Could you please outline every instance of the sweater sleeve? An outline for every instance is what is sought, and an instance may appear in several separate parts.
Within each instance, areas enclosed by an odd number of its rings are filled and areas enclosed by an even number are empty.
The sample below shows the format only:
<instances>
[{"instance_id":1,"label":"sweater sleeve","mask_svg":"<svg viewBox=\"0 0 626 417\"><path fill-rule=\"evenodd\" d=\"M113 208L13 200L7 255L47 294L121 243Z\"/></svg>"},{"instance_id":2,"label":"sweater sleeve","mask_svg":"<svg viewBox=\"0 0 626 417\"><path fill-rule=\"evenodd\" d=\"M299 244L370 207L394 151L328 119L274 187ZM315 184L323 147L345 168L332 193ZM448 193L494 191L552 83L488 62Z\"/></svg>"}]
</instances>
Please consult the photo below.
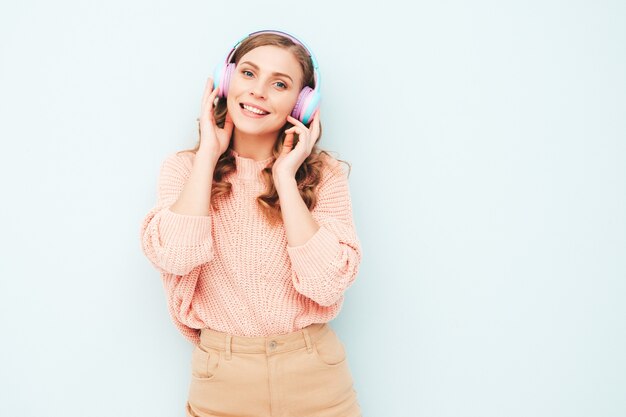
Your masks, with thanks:
<instances>
[{"instance_id":1,"label":"sweater sleeve","mask_svg":"<svg viewBox=\"0 0 626 417\"><path fill-rule=\"evenodd\" d=\"M312 215L320 227L316 233L303 245L287 248L292 267L292 280L296 290L322 306L330 306L340 301L344 293L356 278L361 258L361 246L355 230L352 213L352 208L347 176L338 161L332 159L330 165L325 171L318 186L318 200L312 211Z\"/></svg>"},{"instance_id":2,"label":"sweater sleeve","mask_svg":"<svg viewBox=\"0 0 626 417\"><path fill-rule=\"evenodd\" d=\"M187 275L190 271L213 258L212 225L212 217L208 216L177 214L171 211L170 207L178 198L191 172L193 159L188 156L172 154L165 159L161 166L157 189L157 203L147 214L143 219L140 229L140 239L143 252L156 269L162 272L178 275Z\"/></svg>"}]
</instances>

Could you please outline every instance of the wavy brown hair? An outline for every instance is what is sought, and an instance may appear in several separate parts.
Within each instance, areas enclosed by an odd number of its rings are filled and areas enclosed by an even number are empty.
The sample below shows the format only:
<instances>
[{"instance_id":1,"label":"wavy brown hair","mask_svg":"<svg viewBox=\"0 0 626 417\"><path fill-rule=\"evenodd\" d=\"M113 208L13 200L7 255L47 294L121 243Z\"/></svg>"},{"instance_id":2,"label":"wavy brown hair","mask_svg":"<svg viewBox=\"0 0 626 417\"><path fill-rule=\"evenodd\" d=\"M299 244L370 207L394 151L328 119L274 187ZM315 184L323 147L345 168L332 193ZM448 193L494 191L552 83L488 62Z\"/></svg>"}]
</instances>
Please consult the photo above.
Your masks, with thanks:
<instances>
[{"instance_id":1,"label":"wavy brown hair","mask_svg":"<svg viewBox=\"0 0 626 417\"><path fill-rule=\"evenodd\" d=\"M281 47L292 52L303 70L303 84L300 88L307 86L314 88L315 83L313 66L307 50L287 37L272 33L262 33L243 40L234 53L231 62L237 63L248 52L258 47L268 45ZM323 169L326 163L324 157L335 159L330 153L319 148L317 144L321 138L321 123L320 134L310 154L298 169L295 176L299 193L310 211L315 207L317 200L316 189L322 177ZM262 174L267 190L256 198L257 203L271 225L276 225L282 218L279 197L273 181L272 168L276 158L280 155L285 137L285 130L294 125L288 122L280 130L273 148L273 158L267 166L263 169ZM230 151L233 145L231 136L231 141L227 149L218 159L213 176L211 196L211 207L217 209L214 203L216 197L230 195L233 184L223 179L236 171L236 158ZM218 98L214 113L216 124L222 129L226 118L227 108L226 98ZM198 140L194 148L176 152L197 152L201 143L199 130ZM340 162L346 163L351 170L350 164L345 161L336 159ZM294 138L294 148L297 142L297 134Z\"/></svg>"}]
</instances>

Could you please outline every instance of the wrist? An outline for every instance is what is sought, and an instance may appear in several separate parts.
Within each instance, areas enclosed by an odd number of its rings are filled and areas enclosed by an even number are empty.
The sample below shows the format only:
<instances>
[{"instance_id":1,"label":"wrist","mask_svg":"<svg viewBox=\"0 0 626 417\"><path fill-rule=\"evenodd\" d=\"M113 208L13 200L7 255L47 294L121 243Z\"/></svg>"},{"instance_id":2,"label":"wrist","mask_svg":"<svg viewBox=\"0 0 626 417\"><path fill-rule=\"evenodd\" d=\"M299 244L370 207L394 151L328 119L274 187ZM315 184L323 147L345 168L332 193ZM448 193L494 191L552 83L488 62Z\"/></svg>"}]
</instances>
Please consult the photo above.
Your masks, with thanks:
<instances>
[{"instance_id":1,"label":"wrist","mask_svg":"<svg viewBox=\"0 0 626 417\"><path fill-rule=\"evenodd\" d=\"M204 147L200 146L198 150L196 152L196 157L197 159L201 159L206 162L210 163L214 167L219 159L220 155L215 151L211 149Z\"/></svg>"},{"instance_id":2,"label":"wrist","mask_svg":"<svg viewBox=\"0 0 626 417\"><path fill-rule=\"evenodd\" d=\"M297 188L297 182L295 178L295 177L288 176L282 175L273 175L273 179L275 188L276 188L279 193L284 189L291 187Z\"/></svg>"}]
</instances>

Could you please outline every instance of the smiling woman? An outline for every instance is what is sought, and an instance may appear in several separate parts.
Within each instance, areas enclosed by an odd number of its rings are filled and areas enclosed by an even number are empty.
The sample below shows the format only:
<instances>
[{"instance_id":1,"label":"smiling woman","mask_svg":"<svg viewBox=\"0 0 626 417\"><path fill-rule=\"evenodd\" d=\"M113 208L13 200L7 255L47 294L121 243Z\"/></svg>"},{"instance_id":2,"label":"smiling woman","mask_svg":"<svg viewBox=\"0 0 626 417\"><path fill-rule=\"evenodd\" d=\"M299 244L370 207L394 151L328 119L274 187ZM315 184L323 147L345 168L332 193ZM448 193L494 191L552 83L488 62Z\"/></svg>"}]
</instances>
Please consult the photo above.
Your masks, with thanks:
<instances>
[{"instance_id":1,"label":"smiling woman","mask_svg":"<svg viewBox=\"0 0 626 417\"><path fill-rule=\"evenodd\" d=\"M237 70L232 76L228 90L227 108L235 126L234 136L237 142L251 142L250 136L254 136L255 140L270 144L274 143L288 116L295 106L303 83L302 69L299 63L291 52L283 48L271 45L256 47L245 55L245 61L237 65ZM236 148L240 143L235 143Z\"/></svg>"},{"instance_id":2,"label":"smiling woman","mask_svg":"<svg viewBox=\"0 0 626 417\"><path fill-rule=\"evenodd\" d=\"M343 344L328 322L339 314L346 290L355 282L361 260L361 246L354 227L348 177L339 161L316 146L321 136L319 75L317 63L310 50L294 37L282 32L261 30L239 41L206 85L199 120L199 140L195 148L169 155L161 165L156 206L144 217L141 227L142 250L162 276L171 318L181 332L194 346L191 362L191 380L186 408L187 416L204 417L219 415L244 416L291 415L325 417L356 417L362 415Z\"/></svg>"}]
</instances>

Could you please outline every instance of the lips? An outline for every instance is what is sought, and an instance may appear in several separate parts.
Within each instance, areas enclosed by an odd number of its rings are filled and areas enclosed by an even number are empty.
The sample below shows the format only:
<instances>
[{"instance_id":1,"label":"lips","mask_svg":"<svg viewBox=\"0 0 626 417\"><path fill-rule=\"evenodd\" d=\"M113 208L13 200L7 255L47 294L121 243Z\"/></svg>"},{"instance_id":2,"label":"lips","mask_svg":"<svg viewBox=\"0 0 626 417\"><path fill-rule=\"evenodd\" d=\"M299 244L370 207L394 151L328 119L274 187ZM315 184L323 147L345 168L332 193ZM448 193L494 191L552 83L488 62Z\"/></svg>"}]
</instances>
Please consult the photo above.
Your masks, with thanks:
<instances>
[{"instance_id":1,"label":"lips","mask_svg":"<svg viewBox=\"0 0 626 417\"><path fill-rule=\"evenodd\" d=\"M263 108L249 103L240 103L240 107L246 111L252 113L256 115L263 116L269 114L270 112Z\"/></svg>"}]
</instances>

